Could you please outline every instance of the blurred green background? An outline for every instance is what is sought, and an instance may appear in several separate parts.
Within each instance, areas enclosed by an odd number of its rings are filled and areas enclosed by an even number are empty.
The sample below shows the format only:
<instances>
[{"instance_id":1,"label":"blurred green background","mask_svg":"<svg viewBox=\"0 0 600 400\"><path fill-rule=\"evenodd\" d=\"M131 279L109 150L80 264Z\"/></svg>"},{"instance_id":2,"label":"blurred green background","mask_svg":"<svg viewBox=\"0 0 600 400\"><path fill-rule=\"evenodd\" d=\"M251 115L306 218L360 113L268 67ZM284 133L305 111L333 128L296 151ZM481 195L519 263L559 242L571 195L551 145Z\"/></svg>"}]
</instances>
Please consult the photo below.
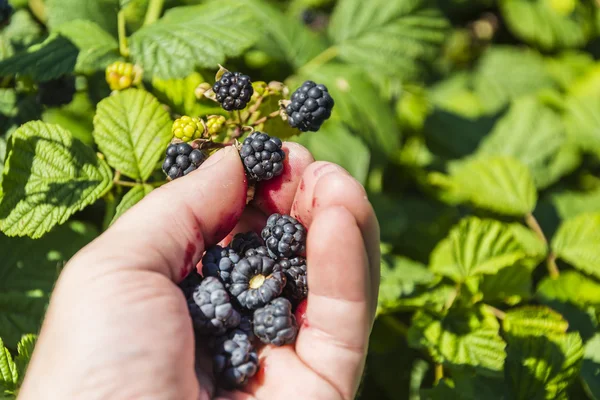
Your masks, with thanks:
<instances>
[{"instance_id":1,"label":"blurred green background","mask_svg":"<svg viewBox=\"0 0 600 400\"><path fill-rule=\"evenodd\" d=\"M465 376L450 368L444 372L428 351L409 346L407 338L414 312L447 301L450 285L430 266L434 249L464 216L492 217L501 222L523 222L522 216L477 206L457 195L453 172L473 158L487 162L497 156L516 158L530 172L538 199L532 215L547 239L552 237L562 221L586 212L600 212L600 1L594 0L248 0L247 4L262 28L261 35L247 51L226 60L227 69L247 72L254 81L283 81L293 88L307 78L326 84L336 101L335 113L319 132L297 136L284 125L271 125L271 133L305 144L318 159L339 163L365 185L381 224L383 260L379 313L375 326L359 399L397 400L427 398L462 399L512 398L494 395L500 381L487 382L482 376ZM106 228L114 214L115 198L105 198L80 212L69 221L38 240L0 236L0 336L12 351L22 334L37 331L55 279L62 265L74 252ZM35 119L61 124L86 144L95 146L91 132L95 104L108 93L102 70L78 74L79 91L72 103L60 108L44 108L35 102L36 82L20 81L21 89L0 88L0 161L4 161L7 139L20 124ZM11 0L17 10L10 25L0 33L0 61L43 39L59 23L78 18L90 19L112 34L116 33L116 13L111 14L113 0L97 0L100 14L86 9L87 0ZM547 304L535 294L545 272L533 266L530 275L505 283L503 295L488 301L503 310L518 303ZM598 399L598 387L589 382L600 378L597 360L560 395L575 399ZM558 310L569 320L579 312L592 314L582 325L572 324L585 340L597 332L599 299ZM149 0L130 0L126 8L127 28L132 32L141 27ZM147 87L163 102L173 101L165 89L146 81ZM205 3L199 0L166 0L165 9ZM421 392L449 374L447 391ZM191 107L198 116L215 112L213 106L202 102ZM211 80L215 70L196 68L205 80ZM583 278L595 285L600 274ZM498 198L506 195L498 186ZM116 192L117 201L125 193Z\"/></svg>"}]
</instances>

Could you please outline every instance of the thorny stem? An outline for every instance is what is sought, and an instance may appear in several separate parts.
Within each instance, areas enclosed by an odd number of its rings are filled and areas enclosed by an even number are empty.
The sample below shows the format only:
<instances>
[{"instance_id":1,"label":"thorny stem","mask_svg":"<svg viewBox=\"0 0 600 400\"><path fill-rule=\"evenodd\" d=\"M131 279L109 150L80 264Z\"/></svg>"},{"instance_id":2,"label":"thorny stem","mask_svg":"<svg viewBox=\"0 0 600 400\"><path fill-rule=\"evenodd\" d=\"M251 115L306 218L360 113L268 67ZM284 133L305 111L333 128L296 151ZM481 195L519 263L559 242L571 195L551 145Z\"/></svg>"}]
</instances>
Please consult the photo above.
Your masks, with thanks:
<instances>
[{"instance_id":1,"label":"thorny stem","mask_svg":"<svg viewBox=\"0 0 600 400\"><path fill-rule=\"evenodd\" d=\"M249 115L249 118L258 110L261 105L264 98L264 95L259 97L255 104L252 105L252 107L250 107L248 111Z\"/></svg>"},{"instance_id":2,"label":"thorny stem","mask_svg":"<svg viewBox=\"0 0 600 400\"><path fill-rule=\"evenodd\" d=\"M114 184L122 186L130 187L134 187L139 185L139 183L133 182L123 181L119 178L121 178L121 173L120 171L116 171L115 174L113 181Z\"/></svg>"},{"instance_id":3,"label":"thorny stem","mask_svg":"<svg viewBox=\"0 0 600 400\"><path fill-rule=\"evenodd\" d=\"M528 227L534 231L540 240L546 245L548 245L548 241L535 217L529 212L525 217L525 222ZM556 255L550 250L546 262L547 268L549 275L552 279L556 279L560 274L559 270L556 263Z\"/></svg>"},{"instance_id":4,"label":"thorny stem","mask_svg":"<svg viewBox=\"0 0 600 400\"><path fill-rule=\"evenodd\" d=\"M164 0L150 0L143 24L145 26L149 25L155 22L159 19L163 9L164 4Z\"/></svg>"},{"instance_id":5,"label":"thorny stem","mask_svg":"<svg viewBox=\"0 0 600 400\"><path fill-rule=\"evenodd\" d=\"M442 364L437 364L436 362L434 372L434 384L437 384L444 377L444 373Z\"/></svg>"},{"instance_id":6,"label":"thorny stem","mask_svg":"<svg viewBox=\"0 0 600 400\"><path fill-rule=\"evenodd\" d=\"M126 23L124 11L120 10L118 13L118 28L119 46L120 54L124 57L128 57L130 53L128 45L126 29Z\"/></svg>"},{"instance_id":7,"label":"thorny stem","mask_svg":"<svg viewBox=\"0 0 600 400\"><path fill-rule=\"evenodd\" d=\"M301 70L305 71L309 71L322 65L335 58L338 54L338 50L336 46L331 46L315 57L302 67L301 66Z\"/></svg>"},{"instance_id":8,"label":"thorny stem","mask_svg":"<svg viewBox=\"0 0 600 400\"><path fill-rule=\"evenodd\" d=\"M506 316L506 314L505 312L490 305L485 304L485 308L491 312L495 315L497 319L502 320L504 320Z\"/></svg>"}]
</instances>

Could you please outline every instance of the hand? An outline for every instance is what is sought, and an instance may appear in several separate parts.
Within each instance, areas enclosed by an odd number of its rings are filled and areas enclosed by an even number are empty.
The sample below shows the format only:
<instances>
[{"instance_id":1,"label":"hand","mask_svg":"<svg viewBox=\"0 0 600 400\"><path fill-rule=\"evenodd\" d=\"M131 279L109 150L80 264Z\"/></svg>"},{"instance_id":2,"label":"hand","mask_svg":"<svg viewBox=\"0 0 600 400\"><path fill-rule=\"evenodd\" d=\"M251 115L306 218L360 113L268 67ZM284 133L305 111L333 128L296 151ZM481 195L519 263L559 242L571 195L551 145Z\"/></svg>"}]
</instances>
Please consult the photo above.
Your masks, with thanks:
<instances>
[{"instance_id":1,"label":"hand","mask_svg":"<svg viewBox=\"0 0 600 400\"><path fill-rule=\"evenodd\" d=\"M58 281L19 398L24 399L209 399L215 397L225 399L353 399L363 371L369 335L374 317L379 283L379 227L362 185L341 168L333 164L314 161L305 148L289 142L283 147L287 154L284 175L262 184L251 207L245 207L247 186L243 168L236 150L230 147L217 152L197 171L157 189L121 217L110 229L81 251L67 264ZM224 239L230 232L245 231L263 225L267 215L275 212L293 214L308 228L307 252L309 295L305 320L300 328L295 346L265 347L259 353L261 369L242 393L216 393L210 378L210 359L204 359L195 371L194 335L185 300L177 285L196 265L206 248Z\"/></svg>"}]
</instances>

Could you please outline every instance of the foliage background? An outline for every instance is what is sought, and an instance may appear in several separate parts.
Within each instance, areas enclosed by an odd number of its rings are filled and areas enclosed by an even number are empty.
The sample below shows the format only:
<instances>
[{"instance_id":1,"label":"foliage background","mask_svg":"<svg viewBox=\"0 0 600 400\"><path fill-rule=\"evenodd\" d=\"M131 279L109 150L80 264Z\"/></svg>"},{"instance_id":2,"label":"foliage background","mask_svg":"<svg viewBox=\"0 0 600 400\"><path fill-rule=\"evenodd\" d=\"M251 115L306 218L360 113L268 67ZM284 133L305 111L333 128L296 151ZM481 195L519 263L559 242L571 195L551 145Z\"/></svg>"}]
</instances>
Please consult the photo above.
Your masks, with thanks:
<instances>
[{"instance_id":1,"label":"foliage background","mask_svg":"<svg viewBox=\"0 0 600 400\"><path fill-rule=\"evenodd\" d=\"M65 261L165 178L155 171L170 130L158 100L177 113L205 116L217 112L213 103L195 100L193 89L204 80L211 81L217 62L252 75L254 81L284 80L291 88L307 78L326 84L337 102L333 116L319 132L299 136L276 120L265 128L271 133L304 143L320 159L340 163L365 185L381 223L384 258L379 308L359 399L600 399L600 66L600 4L594 0L238 0L10 0L17 12L0 34L0 173L4 168L0 196L0 346L0 398L14 397L35 338L23 335L37 332L54 282ZM121 27L128 32L130 57L145 69L144 89L128 91L98 105L109 94L103 68L126 54ZM56 109L38 104L38 83L76 73L78 93L70 104ZM112 167L127 172L129 187L114 183ZM161 138L157 144L148 144L145 158L138 152L149 136ZM126 136L137 146L111 146ZM135 118L141 104L151 106L147 115ZM116 109L115 123L106 122Z\"/></svg>"}]
</instances>

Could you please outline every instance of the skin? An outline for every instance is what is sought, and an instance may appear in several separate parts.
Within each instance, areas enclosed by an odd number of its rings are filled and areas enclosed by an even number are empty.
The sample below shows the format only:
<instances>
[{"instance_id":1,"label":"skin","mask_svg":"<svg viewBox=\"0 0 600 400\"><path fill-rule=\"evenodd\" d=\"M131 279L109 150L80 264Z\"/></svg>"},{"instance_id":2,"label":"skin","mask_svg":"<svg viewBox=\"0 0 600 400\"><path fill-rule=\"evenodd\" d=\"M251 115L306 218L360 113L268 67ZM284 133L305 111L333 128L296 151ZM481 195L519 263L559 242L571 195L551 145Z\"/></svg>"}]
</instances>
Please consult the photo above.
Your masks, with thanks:
<instances>
[{"instance_id":1,"label":"skin","mask_svg":"<svg viewBox=\"0 0 600 400\"><path fill-rule=\"evenodd\" d=\"M369 335L373 323L379 284L379 227L372 208L361 185L339 166L314 160L308 151L297 144L285 143L287 156L284 175L262 185L251 206L245 208L247 185L242 164L234 148L225 148L214 155L197 171L157 189L130 210L102 235L79 252L65 267L54 291L42 330L19 396L19 400L40 399L244 399L354 399L364 367ZM199 355L199 365L195 366L194 335L185 300L176 284L196 266L206 247L228 239L237 231L258 230L273 211L296 216L308 229L307 257L310 289L306 314L295 344L282 347L266 346L260 350L261 369L243 391L215 393L208 357Z\"/></svg>"}]
</instances>

